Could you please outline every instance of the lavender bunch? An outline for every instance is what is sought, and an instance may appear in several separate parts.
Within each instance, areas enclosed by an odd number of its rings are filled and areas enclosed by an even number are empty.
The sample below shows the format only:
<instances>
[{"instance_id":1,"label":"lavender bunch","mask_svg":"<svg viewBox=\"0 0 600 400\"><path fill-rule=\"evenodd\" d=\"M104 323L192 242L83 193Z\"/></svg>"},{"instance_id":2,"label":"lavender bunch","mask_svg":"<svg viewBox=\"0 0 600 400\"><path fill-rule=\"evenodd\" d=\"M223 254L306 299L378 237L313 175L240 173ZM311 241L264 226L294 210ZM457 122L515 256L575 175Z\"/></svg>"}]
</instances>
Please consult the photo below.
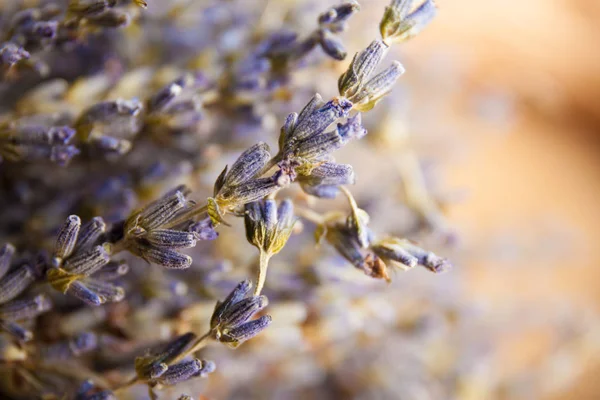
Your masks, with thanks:
<instances>
[{"instance_id":1,"label":"lavender bunch","mask_svg":"<svg viewBox=\"0 0 600 400\"><path fill-rule=\"evenodd\" d=\"M5 90L16 99L0 119L1 187L8 195L0 200L0 209L12 207L23 233L10 224L1 227L25 249L51 253L35 269L28 264L10 264L15 249L8 244L0 250L0 324L21 341L32 340L33 332L45 333L50 344L28 347L16 363L5 368L27 384L6 390L20 396L57 395L63 383L69 396L78 399L114 398L137 384L148 385L150 398L158 398L157 391L217 372L215 363L199 356L208 344L221 343L233 349L264 332L276 320L263 313L269 302L262 292L270 286L269 264L304 227L302 219L316 223L315 237L326 240L350 263L371 277L389 279L388 266L412 268L419 264L437 273L449 268L448 261L401 238L375 235L368 226L370 216L358 206L347 186L355 184L355 165L338 163L333 153L368 134L361 114L373 109L390 91L404 70L398 60L377 72L391 44L413 37L433 16L435 9L430 1L413 10L412 2L392 1L381 24L382 38L356 54L338 80L338 96L328 99L313 91L305 95L297 113L281 106L280 98L293 97L296 71L313 62L313 50L319 48L333 61L345 60L347 53L341 39L350 19L360 8L356 1L344 1L318 15L316 28L304 37L294 32L256 30L241 41L234 32L216 39L216 54L209 54L210 39L198 56L175 63L170 59L186 41L167 32L177 26L176 15L194 4L147 16L135 7L147 7L144 1L72 0L65 6L18 10L8 26L0 58L9 71L41 54L72 56L83 65L67 66L49 59L47 68L58 77L33 83L30 92L18 94L20 75ZM243 218L247 241L259 251L259 270L253 293L244 268L215 267L219 272L211 275L208 270L228 258L215 249L223 245L235 260L238 238L231 238L235 217ZM220 295L214 276L226 271L219 284L234 290L215 306L200 331L183 317ZM243 25L248 17L222 1L207 6L205 15L215 15L210 31L223 29L217 15L231 16ZM322 199L334 199L341 191L348 199L351 211L337 210L322 215L313 206ZM277 136L263 133L268 121L284 115L275 154L266 142ZM212 168L229 148L240 155L213 180ZM251 126L259 125L265 140L249 146ZM44 367L59 359L76 365L53 372ZM18 297L36 280L41 281L34 298ZM34 318L50 308L50 298L58 305L54 314L38 321ZM148 29L143 34L134 32L137 23ZM31 332L17 324L24 321L33 325ZM155 51L164 32L166 44ZM304 275L296 279L311 287ZM139 55L126 46L139 46ZM88 51L93 60L77 54ZM60 333L47 333L58 326ZM275 292L275 300L286 299ZM112 30L130 25L132 29Z\"/></svg>"}]
</instances>

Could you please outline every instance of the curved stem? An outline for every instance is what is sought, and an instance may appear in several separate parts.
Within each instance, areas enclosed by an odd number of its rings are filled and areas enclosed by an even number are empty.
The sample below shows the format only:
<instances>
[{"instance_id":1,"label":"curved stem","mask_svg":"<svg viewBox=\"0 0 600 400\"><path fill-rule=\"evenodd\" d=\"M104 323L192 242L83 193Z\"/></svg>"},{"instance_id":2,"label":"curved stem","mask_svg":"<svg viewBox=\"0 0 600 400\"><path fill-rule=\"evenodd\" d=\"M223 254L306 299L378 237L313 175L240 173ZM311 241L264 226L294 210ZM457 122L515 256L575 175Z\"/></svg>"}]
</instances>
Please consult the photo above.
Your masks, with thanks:
<instances>
[{"instance_id":1,"label":"curved stem","mask_svg":"<svg viewBox=\"0 0 600 400\"><path fill-rule=\"evenodd\" d=\"M189 355L194 353L200 350L206 346L212 338L213 332L211 329L209 332L198 338L196 340L188 349L173 360L172 363L176 363Z\"/></svg>"},{"instance_id":2,"label":"curved stem","mask_svg":"<svg viewBox=\"0 0 600 400\"><path fill-rule=\"evenodd\" d=\"M269 263L271 256L270 254L266 252L261 250L260 252L259 271L258 271L256 287L254 292L254 296L259 296L264 286L266 280L266 276Z\"/></svg>"},{"instance_id":3,"label":"curved stem","mask_svg":"<svg viewBox=\"0 0 600 400\"><path fill-rule=\"evenodd\" d=\"M345 195L352 209L354 210L358 207L355 199L351 192L344 186L339 186L340 191Z\"/></svg>"},{"instance_id":4,"label":"curved stem","mask_svg":"<svg viewBox=\"0 0 600 400\"><path fill-rule=\"evenodd\" d=\"M116 387L111 391L115 392L120 391L131 387L141 382L137 376L135 377L134 377L128 381Z\"/></svg>"},{"instance_id":5,"label":"curved stem","mask_svg":"<svg viewBox=\"0 0 600 400\"><path fill-rule=\"evenodd\" d=\"M324 217L320 214L312 210L296 206L294 209L294 213L298 216L305 219L318 225L324 223Z\"/></svg>"}]
</instances>

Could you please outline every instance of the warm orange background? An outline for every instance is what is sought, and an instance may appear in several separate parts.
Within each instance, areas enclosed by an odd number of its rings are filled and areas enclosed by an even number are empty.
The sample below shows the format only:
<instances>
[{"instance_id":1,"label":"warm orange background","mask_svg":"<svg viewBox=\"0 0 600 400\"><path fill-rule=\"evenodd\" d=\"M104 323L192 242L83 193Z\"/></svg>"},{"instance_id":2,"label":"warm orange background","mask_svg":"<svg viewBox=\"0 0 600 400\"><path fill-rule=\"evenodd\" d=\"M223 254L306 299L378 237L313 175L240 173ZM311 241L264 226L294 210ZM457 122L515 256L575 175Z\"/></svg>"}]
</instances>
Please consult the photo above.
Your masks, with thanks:
<instances>
[{"instance_id":1,"label":"warm orange background","mask_svg":"<svg viewBox=\"0 0 600 400\"><path fill-rule=\"evenodd\" d=\"M468 194L463 202L450 207L450 219L464 233L467 250L476 254L466 267L472 283L472 297L504 305L508 302L516 304L534 303L550 307L562 298L599 312L600 288L600 223L600 188L600 134L600 2L593 0L533 0L517 2L497 0L439 0L440 13L434 24L416 40L406 45L406 52L412 57L428 57L440 52L450 55L461 71L461 78L451 106L458 132L470 145L460 158L446 164L449 186L467 188ZM511 99L511 121L507 126L477 117L473 105L483 93L498 93ZM600 397L600 382L593 378L599 371L590 366L589 372L579 379L572 392L554 398L596 399ZM500 237L513 256L495 258L493 252L483 250ZM527 362L527 351L506 357Z\"/></svg>"},{"instance_id":2,"label":"warm orange background","mask_svg":"<svg viewBox=\"0 0 600 400\"><path fill-rule=\"evenodd\" d=\"M535 306L549 309L563 302L600 312L600 206L600 158L600 2L593 0L533 0L523 1L485 0L438 0L440 11L434 23L417 38L402 47L409 66L405 78L417 87L427 81L409 69L432 68L435 77L421 97L441 103L441 113L451 127L442 143L455 143L460 150L443 162L444 185L448 188L465 189L467 194L462 201L449 207L449 218L463 238L461 248L469 261L462 266L470 284L469 299L490 303L497 308ZM600 399L600 382L593 377L598 373L597 354L583 360L585 372L567 392L552 399ZM534 364L544 351L535 336L533 340L510 344L502 362L522 369ZM362 17L377 19L387 1L362 1ZM372 36L373 25L364 24L364 29Z\"/></svg>"}]
</instances>

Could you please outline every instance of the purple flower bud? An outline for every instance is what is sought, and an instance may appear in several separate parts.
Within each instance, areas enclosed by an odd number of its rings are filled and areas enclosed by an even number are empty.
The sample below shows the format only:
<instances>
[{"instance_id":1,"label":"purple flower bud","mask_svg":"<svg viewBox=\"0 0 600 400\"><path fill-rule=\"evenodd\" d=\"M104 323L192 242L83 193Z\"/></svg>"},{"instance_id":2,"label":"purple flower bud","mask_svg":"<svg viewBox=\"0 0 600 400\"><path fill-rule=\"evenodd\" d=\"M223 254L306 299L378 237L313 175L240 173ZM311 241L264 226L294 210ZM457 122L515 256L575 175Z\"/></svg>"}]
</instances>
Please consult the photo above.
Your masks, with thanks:
<instances>
[{"instance_id":1,"label":"purple flower bud","mask_svg":"<svg viewBox=\"0 0 600 400\"><path fill-rule=\"evenodd\" d=\"M102 246L96 246L88 250L79 252L67 259L64 263L64 270L72 274L89 276L100 269L110 261L110 246L106 244Z\"/></svg>"},{"instance_id":2,"label":"purple flower bud","mask_svg":"<svg viewBox=\"0 0 600 400\"><path fill-rule=\"evenodd\" d=\"M218 232L215 231L214 227L209 217L198 222L193 224L189 227L189 231L193 233L197 239L202 241L209 240L215 240L218 236Z\"/></svg>"},{"instance_id":3,"label":"purple flower bud","mask_svg":"<svg viewBox=\"0 0 600 400\"><path fill-rule=\"evenodd\" d=\"M35 275L32 267L28 265L23 265L8 273L5 277L0 280L0 305L13 299L24 291L35 279Z\"/></svg>"},{"instance_id":4,"label":"purple flower bud","mask_svg":"<svg viewBox=\"0 0 600 400\"><path fill-rule=\"evenodd\" d=\"M9 269L11 264L11 260L16 250L14 246L6 242L0 249L0 280L5 276Z\"/></svg>"},{"instance_id":5,"label":"purple flower bud","mask_svg":"<svg viewBox=\"0 0 600 400\"><path fill-rule=\"evenodd\" d=\"M31 319L42 313L48 311L52 306L52 304L47 296L43 295L39 295L31 299L23 300L17 300L4 304L0 306L0 319L11 321L18 321Z\"/></svg>"},{"instance_id":6,"label":"purple flower bud","mask_svg":"<svg viewBox=\"0 0 600 400\"><path fill-rule=\"evenodd\" d=\"M69 257L74 250L81 225L81 219L76 215L71 215L66 220L57 236L54 255L58 258L63 259Z\"/></svg>"}]
</instances>

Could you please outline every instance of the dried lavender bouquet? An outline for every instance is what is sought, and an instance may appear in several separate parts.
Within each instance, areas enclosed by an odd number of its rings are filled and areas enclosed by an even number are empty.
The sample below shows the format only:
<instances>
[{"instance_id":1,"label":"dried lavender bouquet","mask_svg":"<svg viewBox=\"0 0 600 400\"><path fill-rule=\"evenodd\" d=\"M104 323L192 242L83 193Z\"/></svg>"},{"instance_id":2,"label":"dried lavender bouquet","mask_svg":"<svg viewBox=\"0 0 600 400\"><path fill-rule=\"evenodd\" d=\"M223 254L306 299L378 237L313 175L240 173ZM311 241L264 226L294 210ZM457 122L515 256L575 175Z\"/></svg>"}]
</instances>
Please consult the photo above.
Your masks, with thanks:
<instances>
[{"instance_id":1,"label":"dried lavender bouquet","mask_svg":"<svg viewBox=\"0 0 600 400\"><path fill-rule=\"evenodd\" d=\"M374 232L369 226L369 215L350 192L356 176L352 165L335 162L333 152L368 134L361 121L391 90L405 70L397 60L381 65L391 46L415 37L437 13L434 1L392 0L380 21L380 37L354 56L337 81L338 96L328 99L295 85L296 71L322 62L318 49L335 62L347 58L341 36L360 5L347 0L321 12L309 33L267 28L260 23L275 5L271 2L239 1L167 2L148 6L144 1L74 0L67 3L42 1L24 10L19 3L2 4L0 59L2 104L0 110L0 235L7 242L0 249L1 394L13 398L47 398L100 399L138 397L162 398L163 390L227 367L204 358L215 342L234 348L264 332L273 321L263 289L269 286L269 263L286 247L290 254L307 250L287 243L313 226L316 243L326 243L358 271L376 279L390 280L390 268L409 270L419 266L436 273L448 270L450 262L404 238ZM236 216L243 220L247 241L258 250L257 259L233 269L222 260L235 258L242 237L234 229ZM201 304L218 299L201 330L190 329L189 315L196 315ZM220 165L216 180L213 171L227 149L240 154L230 165ZM322 213L316 205L338 197L345 201ZM299 273L295 280L308 290L316 285L313 279ZM276 124L276 117L297 102L300 107ZM266 143L276 140L275 127L280 126L276 152ZM193 37L182 33L192 22ZM225 239L227 229L237 235Z\"/></svg>"}]
</instances>

